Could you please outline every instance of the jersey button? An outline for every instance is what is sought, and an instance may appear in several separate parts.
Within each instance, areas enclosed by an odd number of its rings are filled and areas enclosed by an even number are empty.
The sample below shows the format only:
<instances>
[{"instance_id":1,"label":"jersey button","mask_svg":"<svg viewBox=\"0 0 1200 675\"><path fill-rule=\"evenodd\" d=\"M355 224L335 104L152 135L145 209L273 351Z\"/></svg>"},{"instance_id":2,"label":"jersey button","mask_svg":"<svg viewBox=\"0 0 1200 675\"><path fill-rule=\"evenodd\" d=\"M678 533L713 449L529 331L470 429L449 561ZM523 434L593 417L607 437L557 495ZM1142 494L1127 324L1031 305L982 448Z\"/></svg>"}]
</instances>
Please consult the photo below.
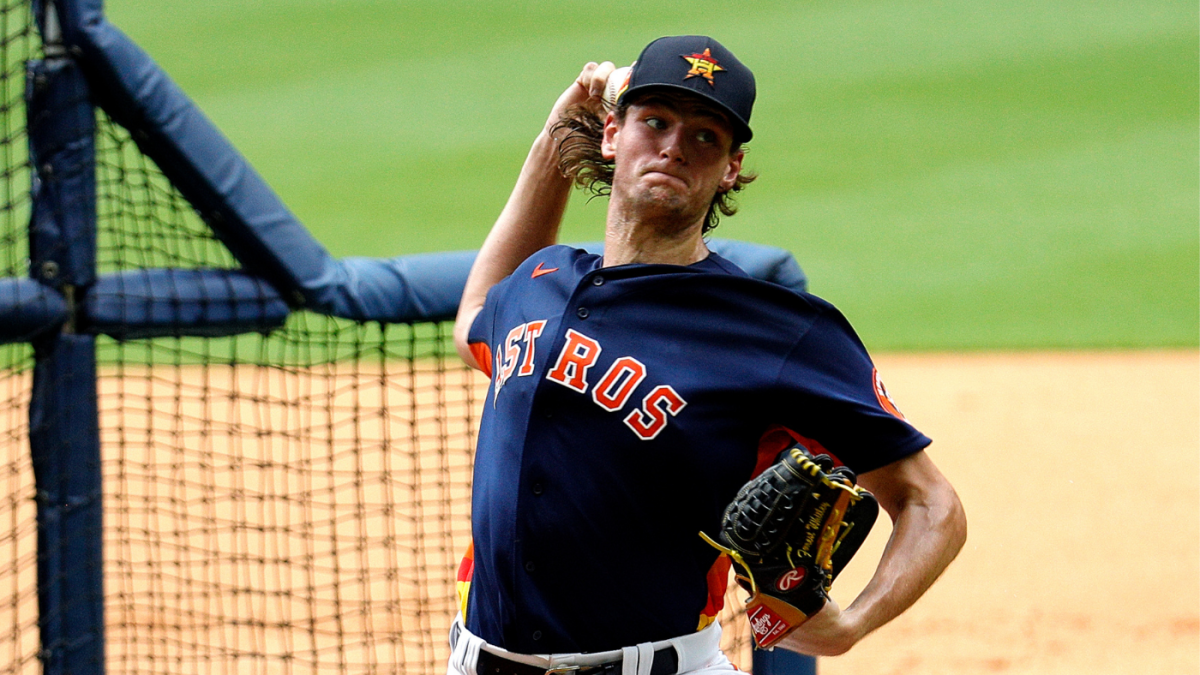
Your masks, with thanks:
<instances>
[{"instance_id":1,"label":"jersey button","mask_svg":"<svg viewBox=\"0 0 1200 675\"><path fill-rule=\"evenodd\" d=\"M535 564L531 561L527 561L524 566L524 568L526 571L531 573L535 571Z\"/></svg>"},{"instance_id":2,"label":"jersey button","mask_svg":"<svg viewBox=\"0 0 1200 675\"><path fill-rule=\"evenodd\" d=\"M589 310L585 307L579 307L576 312L578 317L581 319L586 319L590 314Z\"/></svg>"},{"instance_id":3,"label":"jersey button","mask_svg":"<svg viewBox=\"0 0 1200 675\"><path fill-rule=\"evenodd\" d=\"M534 630L531 636L533 640L537 641L541 639L542 637L542 632L539 630Z\"/></svg>"},{"instance_id":4,"label":"jersey button","mask_svg":"<svg viewBox=\"0 0 1200 675\"><path fill-rule=\"evenodd\" d=\"M593 278L592 282L594 286L601 286L605 283L605 279L601 276L598 275Z\"/></svg>"},{"instance_id":5,"label":"jersey button","mask_svg":"<svg viewBox=\"0 0 1200 675\"><path fill-rule=\"evenodd\" d=\"M544 486L540 483L534 483L531 488L532 493L536 496L542 495L544 491Z\"/></svg>"}]
</instances>

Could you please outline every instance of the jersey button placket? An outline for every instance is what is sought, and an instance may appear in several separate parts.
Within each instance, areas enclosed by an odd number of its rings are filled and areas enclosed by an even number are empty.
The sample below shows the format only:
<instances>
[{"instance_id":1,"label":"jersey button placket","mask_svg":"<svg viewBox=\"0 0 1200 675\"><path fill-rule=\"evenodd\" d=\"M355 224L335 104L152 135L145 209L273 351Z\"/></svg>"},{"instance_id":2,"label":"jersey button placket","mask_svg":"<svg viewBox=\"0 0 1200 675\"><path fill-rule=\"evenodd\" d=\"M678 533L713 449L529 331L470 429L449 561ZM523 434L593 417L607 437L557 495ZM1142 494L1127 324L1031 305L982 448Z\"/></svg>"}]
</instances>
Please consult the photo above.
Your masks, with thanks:
<instances>
[{"instance_id":1,"label":"jersey button placket","mask_svg":"<svg viewBox=\"0 0 1200 675\"><path fill-rule=\"evenodd\" d=\"M579 307L576 312L577 317L581 319L587 319L590 314L590 312L587 307Z\"/></svg>"}]
</instances>

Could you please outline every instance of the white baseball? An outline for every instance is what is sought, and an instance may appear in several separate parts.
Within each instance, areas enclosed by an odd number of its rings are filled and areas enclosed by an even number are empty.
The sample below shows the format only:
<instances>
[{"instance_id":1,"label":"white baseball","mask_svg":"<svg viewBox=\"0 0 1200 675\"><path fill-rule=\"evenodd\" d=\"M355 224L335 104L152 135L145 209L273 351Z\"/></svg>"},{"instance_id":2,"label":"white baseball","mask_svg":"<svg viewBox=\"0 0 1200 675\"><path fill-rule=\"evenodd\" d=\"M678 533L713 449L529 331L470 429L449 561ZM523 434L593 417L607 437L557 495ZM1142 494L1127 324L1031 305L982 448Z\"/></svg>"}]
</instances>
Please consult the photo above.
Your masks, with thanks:
<instances>
[{"instance_id":1,"label":"white baseball","mask_svg":"<svg viewBox=\"0 0 1200 675\"><path fill-rule=\"evenodd\" d=\"M632 67L621 67L615 69L608 77L603 95L603 100L609 107L614 107L620 91L627 81Z\"/></svg>"}]
</instances>

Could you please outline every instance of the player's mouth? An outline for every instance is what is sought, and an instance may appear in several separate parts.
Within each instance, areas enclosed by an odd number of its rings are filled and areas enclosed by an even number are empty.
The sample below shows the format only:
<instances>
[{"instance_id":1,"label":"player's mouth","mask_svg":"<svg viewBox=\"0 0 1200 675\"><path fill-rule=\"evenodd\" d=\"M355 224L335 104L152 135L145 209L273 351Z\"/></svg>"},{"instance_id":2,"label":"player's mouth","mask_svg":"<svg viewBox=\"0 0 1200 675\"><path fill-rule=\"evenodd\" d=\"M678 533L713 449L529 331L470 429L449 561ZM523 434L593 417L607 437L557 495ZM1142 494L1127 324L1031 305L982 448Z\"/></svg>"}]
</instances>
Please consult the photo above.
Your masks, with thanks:
<instances>
[{"instance_id":1,"label":"player's mouth","mask_svg":"<svg viewBox=\"0 0 1200 675\"><path fill-rule=\"evenodd\" d=\"M688 181L683 177L670 172L659 169L649 169L643 172L643 176L647 177L656 176L661 176L683 184L686 188L688 185Z\"/></svg>"}]
</instances>

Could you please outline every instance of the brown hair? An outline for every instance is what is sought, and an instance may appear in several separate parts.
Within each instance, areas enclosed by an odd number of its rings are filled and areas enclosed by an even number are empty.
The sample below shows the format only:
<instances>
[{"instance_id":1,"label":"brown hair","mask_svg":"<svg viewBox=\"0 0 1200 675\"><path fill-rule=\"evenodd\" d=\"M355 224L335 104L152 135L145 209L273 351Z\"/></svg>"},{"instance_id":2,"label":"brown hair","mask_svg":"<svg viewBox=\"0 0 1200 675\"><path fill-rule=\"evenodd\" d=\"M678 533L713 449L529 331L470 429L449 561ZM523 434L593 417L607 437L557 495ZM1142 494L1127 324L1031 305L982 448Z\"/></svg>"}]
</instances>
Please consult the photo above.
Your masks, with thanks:
<instances>
[{"instance_id":1,"label":"brown hair","mask_svg":"<svg viewBox=\"0 0 1200 675\"><path fill-rule=\"evenodd\" d=\"M604 128L604 119L591 109L583 106L572 106L566 110L551 130L551 134L558 138L559 168L563 175L572 179L576 186L591 192L593 196L607 196L611 194L614 171L614 162L604 158L601 151ZM757 178L757 173L745 172L738 176L733 186L728 191L717 191L709 207L701 232L707 234L718 225L720 214L731 216L737 212L737 205L733 198L733 193L738 192ZM618 122L623 123L628 107L628 102L623 102L613 110ZM742 145L735 141L730 150L731 154L742 149Z\"/></svg>"}]
</instances>

